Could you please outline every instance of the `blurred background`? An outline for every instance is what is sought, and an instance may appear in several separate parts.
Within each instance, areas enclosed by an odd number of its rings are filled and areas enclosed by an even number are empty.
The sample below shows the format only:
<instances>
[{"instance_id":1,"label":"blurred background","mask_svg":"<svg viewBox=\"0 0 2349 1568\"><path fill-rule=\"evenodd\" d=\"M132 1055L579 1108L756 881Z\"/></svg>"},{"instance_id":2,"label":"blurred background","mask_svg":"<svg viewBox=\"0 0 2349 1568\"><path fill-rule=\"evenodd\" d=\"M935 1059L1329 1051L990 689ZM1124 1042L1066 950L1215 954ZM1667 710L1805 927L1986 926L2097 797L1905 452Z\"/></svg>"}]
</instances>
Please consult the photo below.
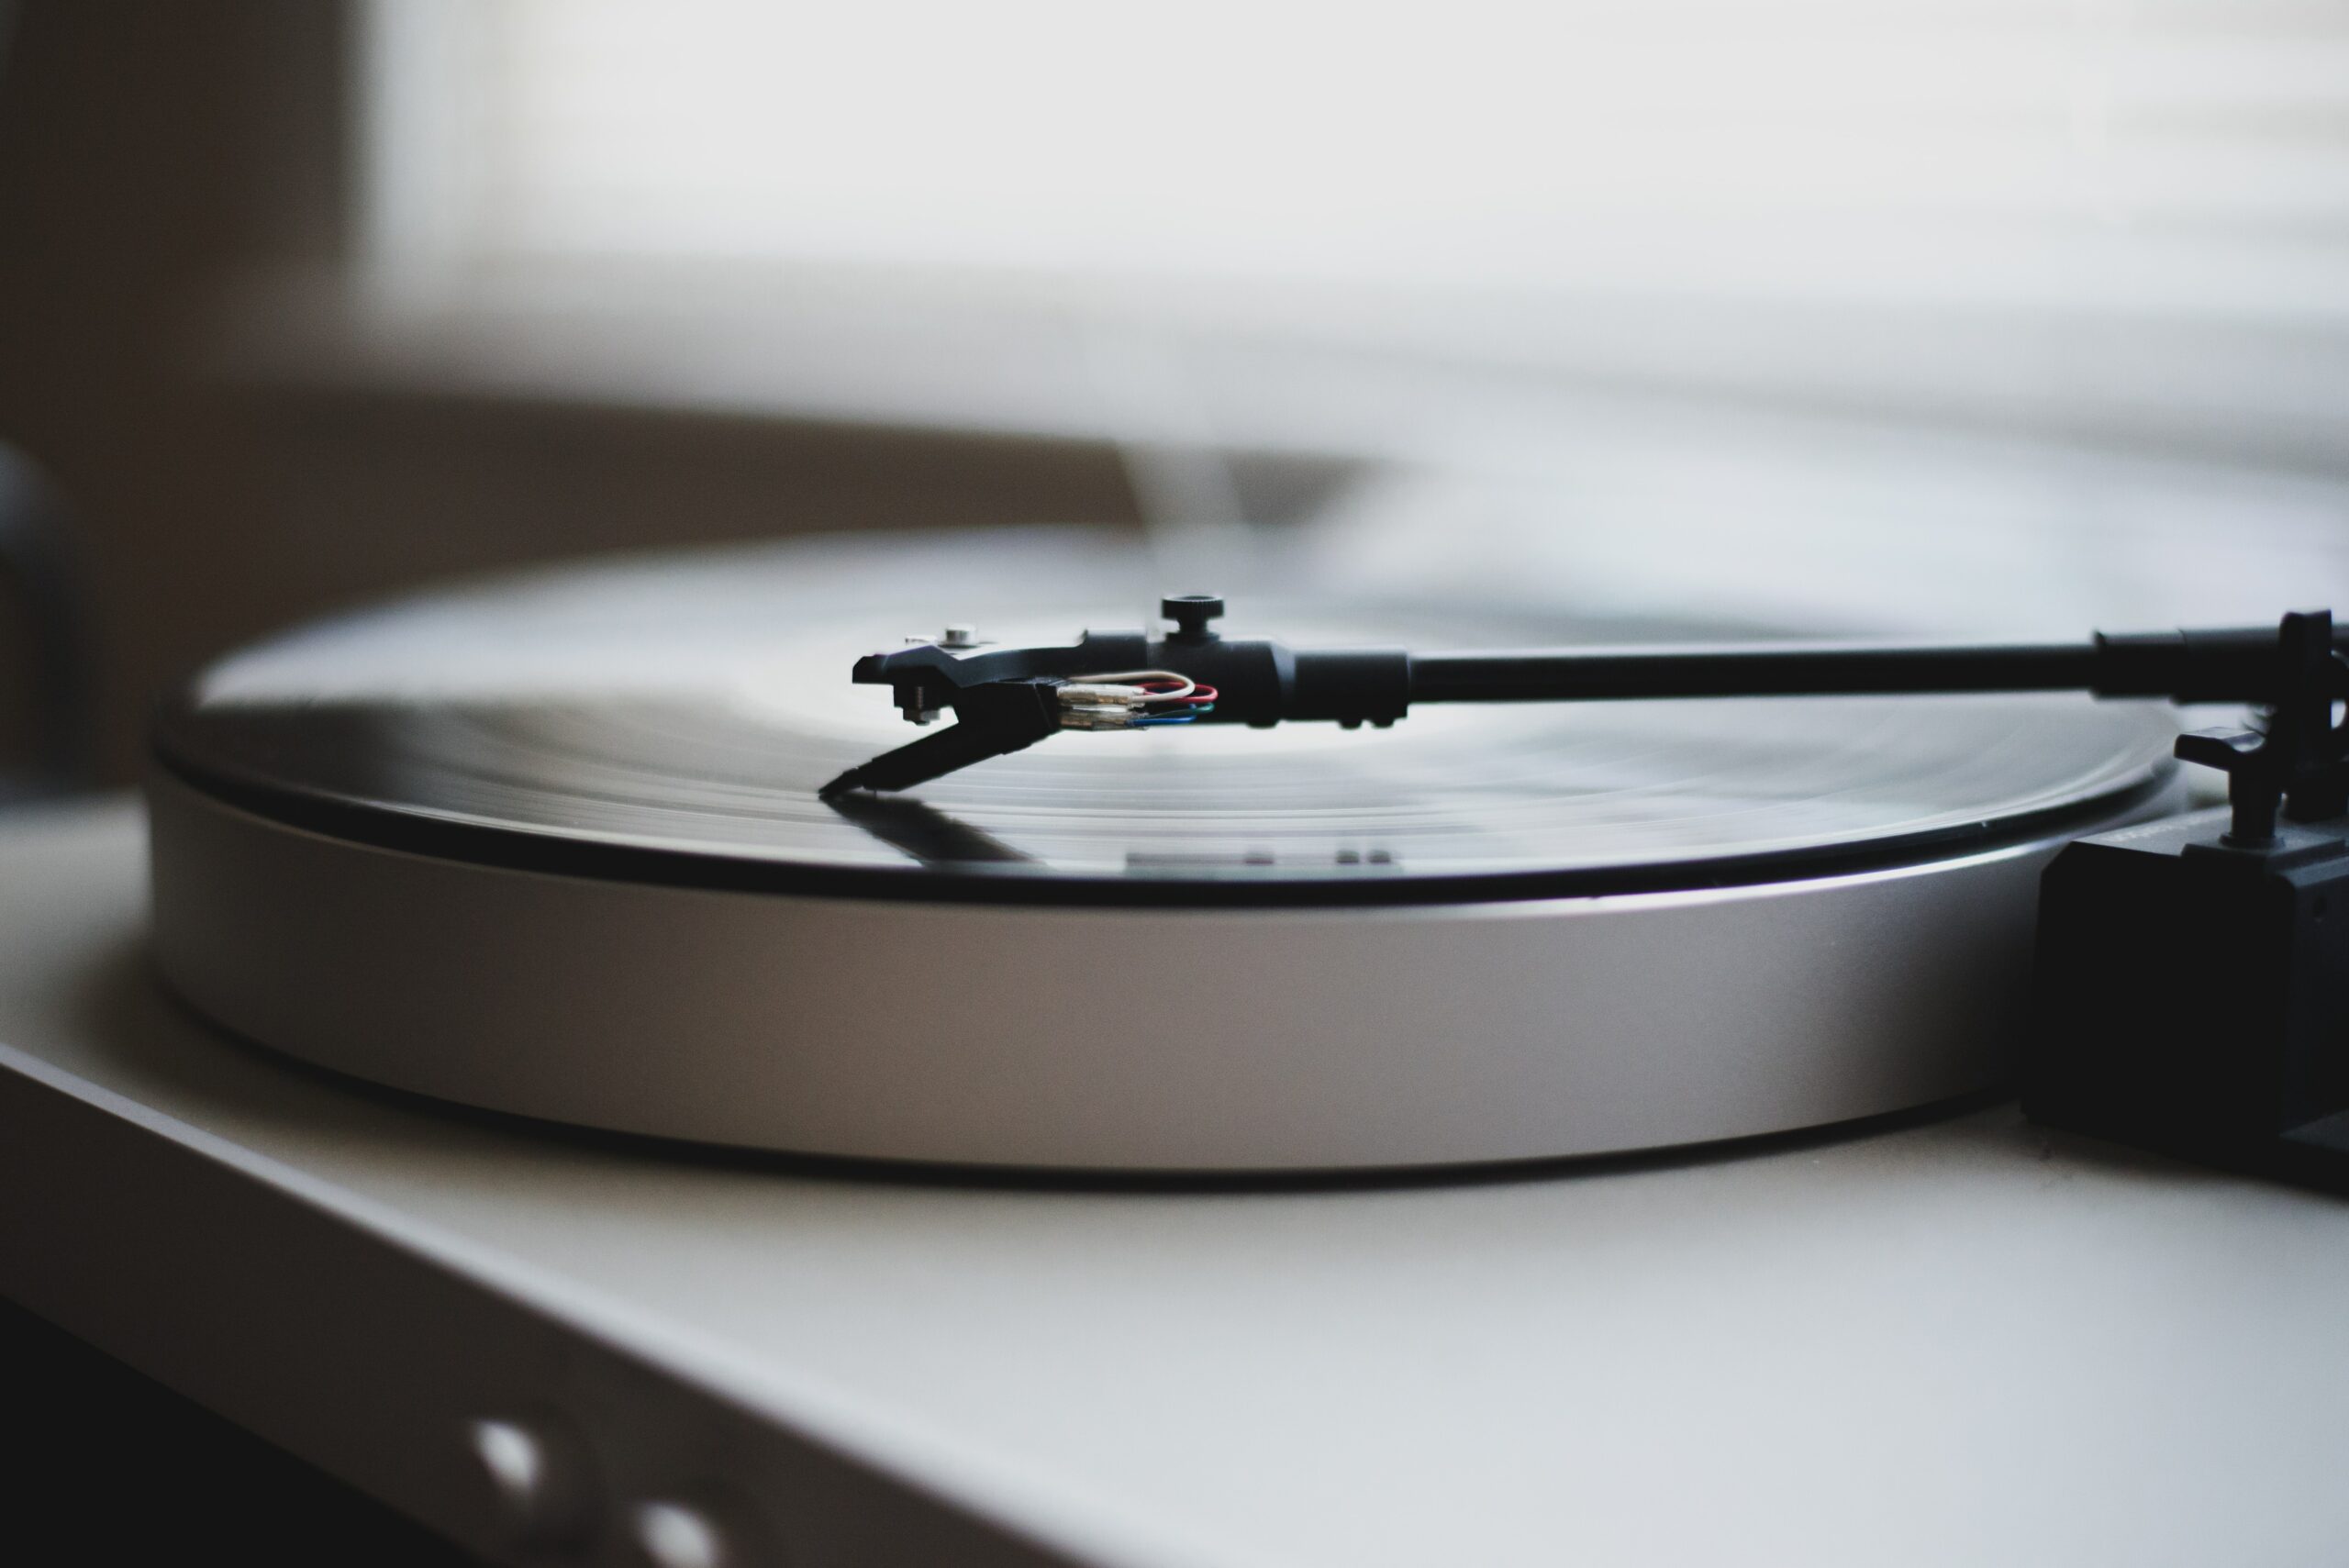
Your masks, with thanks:
<instances>
[{"instance_id":1,"label":"blurred background","mask_svg":"<svg viewBox=\"0 0 2349 1568\"><path fill-rule=\"evenodd\" d=\"M2349 602L2349 0L1447 0L1443 5L642 0L0 0L0 771L132 777L141 714L158 687L206 655L291 619L417 582L517 562L816 531L1083 524L1134 533L1174 585L1307 576L1333 593L1560 604L1831 629L2077 636L2092 625L2266 619L2286 605Z\"/></svg>"}]
</instances>

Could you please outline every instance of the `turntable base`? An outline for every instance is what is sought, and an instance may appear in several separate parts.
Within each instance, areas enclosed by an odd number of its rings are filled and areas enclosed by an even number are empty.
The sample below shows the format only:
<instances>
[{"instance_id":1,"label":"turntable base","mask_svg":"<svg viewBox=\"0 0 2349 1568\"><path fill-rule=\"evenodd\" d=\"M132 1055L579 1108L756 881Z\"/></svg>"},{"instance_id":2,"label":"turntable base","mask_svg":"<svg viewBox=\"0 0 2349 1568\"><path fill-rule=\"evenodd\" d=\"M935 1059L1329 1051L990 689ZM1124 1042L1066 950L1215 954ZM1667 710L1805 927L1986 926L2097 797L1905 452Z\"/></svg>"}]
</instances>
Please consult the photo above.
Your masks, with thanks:
<instances>
[{"instance_id":1,"label":"turntable base","mask_svg":"<svg viewBox=\"0 0 2349 1568\"><path fill-rule=\"evenodd\" d=\"M0 814L0 1292L497 1561L622 1562L624 1521L654 1498L725 1509L740 1563L1199 1568L1738 1562L1828 1568L2333 1562L2340 1555L2349 1391L2339 1304L2349 1297L2349 1205L2030 1130L2011 1108L1710 1155L1492 1177L1252 1192L848 1177L785 1160L708 1155L445 1111L243 1047L175 1006L151 984L135 810ZM502 1415L573 1431L587 1454L600 1545L569 1559L515 1551L462 1460L465 1422Z\"/></svg>"},{"instance_id":2,"label":"turntable base","mask_svg":"<svg viewBox=\"0 0 2349 1568\"><path fill-rule=\"evenodd\" d=\"M1983 1090L2007 1071L2028 969L2036 881L2058 838L1864 873L1739 887L1419 907L1186 909L1120 920L1117 911L801 897L557 876L334 841L268 823L163 775L150 784L158 929L165 973L197 1007L254 1039L365 1079L472 1105L597 1128L800 1153L1019 1167L1243 1172L1472 1163L1617 1151L1737 1138L1881 1114ZM1039 953L1077 947L1117 990L1039 983Z\"/></svg>"}]
</instances>

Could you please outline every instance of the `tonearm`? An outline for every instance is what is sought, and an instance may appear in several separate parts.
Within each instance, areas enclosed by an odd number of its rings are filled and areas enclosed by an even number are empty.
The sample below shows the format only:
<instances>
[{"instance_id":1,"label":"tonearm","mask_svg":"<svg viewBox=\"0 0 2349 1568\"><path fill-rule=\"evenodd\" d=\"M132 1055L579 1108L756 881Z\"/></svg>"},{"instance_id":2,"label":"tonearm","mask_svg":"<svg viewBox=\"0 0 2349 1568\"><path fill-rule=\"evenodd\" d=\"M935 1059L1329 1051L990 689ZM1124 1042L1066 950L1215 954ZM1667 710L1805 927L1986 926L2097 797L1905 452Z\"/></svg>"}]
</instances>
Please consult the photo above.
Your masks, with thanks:
<instances>
[{"instance_id":1,"label":"tonearm","mask_svg":"<svg viewBox=\"0 0 2349 1568\"><path fill-rule=\"evenodd\" d=\"M2108 698L2165 698L2179 704L2260 704L2272 713L2264 733L2232 728L2181 737L2178 755L2229 773L2237 840L2253 844L2271 838L2279 813L2301 821L2341 816L2349 802L2349 729L2332 723L2332 705L2349 698L2349 672L2328 611L2290 614L2278 628L2096 635L2082 642L2014 645L1784 644L1416 652L1396 648L1292 649L1274 639L1227 638L1211 627L1225 606L1213 595L1180 595L1161 601L1172 630L1088 632L1068 645L993 648L965 632L858 660L852 679L890 687L903 715L923 724L952 709L955 724L842 773L822 793L900 791L1072 729L1094 732L1217 723L1259 726L1315 721L1388 727L1419 705L1773 696L2079 691Z\"/></svg>"}]
</instances>

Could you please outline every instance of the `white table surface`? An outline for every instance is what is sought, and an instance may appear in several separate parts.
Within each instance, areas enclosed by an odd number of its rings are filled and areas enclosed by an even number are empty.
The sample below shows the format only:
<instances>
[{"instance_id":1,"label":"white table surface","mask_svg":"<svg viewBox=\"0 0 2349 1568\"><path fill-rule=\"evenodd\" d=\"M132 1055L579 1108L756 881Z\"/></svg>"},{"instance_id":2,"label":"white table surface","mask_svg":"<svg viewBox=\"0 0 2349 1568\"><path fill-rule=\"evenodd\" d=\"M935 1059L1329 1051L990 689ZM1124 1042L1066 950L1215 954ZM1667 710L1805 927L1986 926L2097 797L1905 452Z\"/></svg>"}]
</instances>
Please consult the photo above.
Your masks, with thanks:
<instances>
[{"instance_id":1,"label":"white table surface","mask_svg":"<svg viewBox=\"0 0 2349 1568\"><path fill-rule=\"evenodd\" d=\"M850 1453L871 1457L1086 1562L1157 1565L1521 1563L2308 1564L2349 1562L2349 1204L2042 1135L2008 1106L1890 1130L1697 1158L1442 1184L1294 1190L1094 1190L891 1180L562 1134L363 1091L216 1035L159 993L143 965L140 824L120 802L0 816L0 1071L28 1075L294 1188L353 1225L391 1230L459 1271Z\"/></svg>"}]
</instances>

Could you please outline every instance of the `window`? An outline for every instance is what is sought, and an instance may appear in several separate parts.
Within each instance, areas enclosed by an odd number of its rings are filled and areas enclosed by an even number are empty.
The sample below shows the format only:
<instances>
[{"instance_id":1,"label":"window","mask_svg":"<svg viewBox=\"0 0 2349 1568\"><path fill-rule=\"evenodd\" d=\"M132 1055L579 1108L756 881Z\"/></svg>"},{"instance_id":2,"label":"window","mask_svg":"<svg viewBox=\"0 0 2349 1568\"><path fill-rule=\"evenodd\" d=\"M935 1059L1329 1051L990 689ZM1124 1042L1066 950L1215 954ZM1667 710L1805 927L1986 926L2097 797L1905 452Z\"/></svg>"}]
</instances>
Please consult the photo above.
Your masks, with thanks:
<instances>
[{"instance_id":1,"label":"window","mask_svg":"<svg viewBox=\"0 0 2349 1568\"><path fill-rule=\"evenodd\" d=\"M2070 629L2079 619L2263 615L2339 574L2349 487L2349 3L2336 0L1617 0L1075 5L1048 0L780 6L753 0L377 0L371 28L371 261L382 295L495 375L587 373L628 394L1111 437L1154 511L1233 513L1225 475L1152 454L1241 448L1372 454L1398 482L1352 505L1344 561L1393 560L1397 581L1591 582L1609 573L1731 606L1754 595L1762 559L1737 530L1810 528L1812 544L1769 553L1783 592L1825 619L1870 614L1895 578L1935 623ZM1564 396L1831 417L1828 436L1731 424L1623 420ZM2212 570L2221 546L2265 552L2259 573ZM1459 521L1431 562L1429 516Z\"/></svg>"},{"instance_id":2,"label":"window","mask_svg":"<svg viewBox=\"0 0 2349 1568\"><path fill-rule=\"evenodd\" d=\"M445 280L581 271L789 296L787 270L863 269L1165 319L1230 321L1469 355L1538 353L1569 366L1697 382L1780 383L2093 413L2100 402L2142 403L2222 439L2268 422L2329 422L2349 407L2349 6L2305 0L1589 0L1384 6L1274 0L1113 6L1056 0L780 6L751 0L497 0L477 5L392 0L373 12L373 236L390 269ZM1886 323L1892 353L1834 339L1838 323Z\"/></svg>"}]
</instances>

